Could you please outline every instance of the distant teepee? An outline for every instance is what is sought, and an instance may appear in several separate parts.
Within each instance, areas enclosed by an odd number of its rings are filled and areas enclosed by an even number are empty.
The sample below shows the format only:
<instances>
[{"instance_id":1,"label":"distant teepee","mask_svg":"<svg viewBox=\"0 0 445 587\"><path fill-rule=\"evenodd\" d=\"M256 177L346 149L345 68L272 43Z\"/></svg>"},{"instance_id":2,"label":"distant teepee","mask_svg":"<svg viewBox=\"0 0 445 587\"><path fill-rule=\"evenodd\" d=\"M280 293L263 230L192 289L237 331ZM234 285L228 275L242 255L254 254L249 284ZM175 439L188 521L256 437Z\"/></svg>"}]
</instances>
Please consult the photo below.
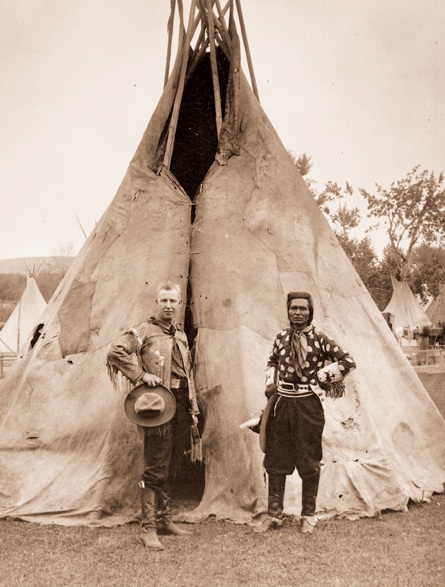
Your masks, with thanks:
<instances>
[{"instance_id":1,"label":"distant teepee","mask_svg":"<svg viewBox=\"0 0 445 587\"><path fill-rule=\"evenodd\" d=\"M433 299L426 310L426 314L428 318L434 326L445 325L445 284L440 287L439 295Z\"/></svg>"},{"instance_id":2,"label":"distant teepee","mask_svg":"<svg viewBox=\"0 0 445 587\"><path fill-rule=\"evenodd\" d=\"M32 274L28 273L26 285L25 289L19 301L0 332L0 353L12 353L19 354L23 348L28 338L38 324L40 318L47 305Z\"/></svg>"},{"instance_id":3,"label":"distant teepee","mask_svg":"<svg viewBox=\"0 0 445 587\"><path fill-rule=\"evenodd\" d=\"M108 379L104 363L109 345L125 329L146 319L152 312L157 284L169 278L181 284L186 303L185 324L195 351L196 386L202 408L205 487L199 507L181 517L193 522L210 516L248 522L266 509L266 492L258 436L238 426L264 404L264 369L275 335L287 322L285 299L288 290L309 290L315 301L315 323L352 354L358 369L347 379L345 398L325 401L326 427L318 510L326 516L372 516L385 509L404 510L409 499L421 501L442 490L445 479L445 423L395 339L322 214L259 103L239 0L229 0L223 9L218 0L191 1L188 24L183 21L183 0L177 0L179 23L178 53L171 72L168 65L164 91L116 196L63 279L44 313L40 338L10 370L0 389L0 515L44 523L113 525L131 520L138 516L141 439L135 426L124 416L123 401ZM288 481L286 509L291 513L299 513L299 479ZM240 43L234 21L240 24L253 88L240 70ZM174 8L168 27L172 38Z\"/></svg>"},{"instance_id":4,"label":"distant teepee","mask_svg":"<svg viewBox=\"0 0 445 587\"><path fill-rule=\"evenodd\" d=\"M427 315L417 300L406 281L399 281L391 275L391 280L393 289L393 293L390 301L384 311L385 313L389 313L393 315L392 325L394 329L408 327L412 329L419 328L430 325L430 321Z\"/></svg>"}]
</instances>

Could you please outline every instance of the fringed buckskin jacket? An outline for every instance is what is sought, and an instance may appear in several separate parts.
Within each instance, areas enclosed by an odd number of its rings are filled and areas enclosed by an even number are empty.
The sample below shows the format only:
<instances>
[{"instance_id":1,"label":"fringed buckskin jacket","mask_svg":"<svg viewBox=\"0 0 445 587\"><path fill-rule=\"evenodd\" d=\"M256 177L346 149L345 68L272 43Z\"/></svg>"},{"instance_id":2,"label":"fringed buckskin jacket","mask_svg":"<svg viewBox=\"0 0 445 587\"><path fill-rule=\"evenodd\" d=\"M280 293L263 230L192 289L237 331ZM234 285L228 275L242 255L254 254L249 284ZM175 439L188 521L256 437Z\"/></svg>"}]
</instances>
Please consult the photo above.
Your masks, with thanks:
<instances>
[{"instance_id":1,"label":"fringed buckskin jacket","mask_svg":"<svg viewBox=\"0 0 445 587\"><path fill-rule=\"evenodd\" d=\"M160 377L163 384L170 389L171 383L172 351L175 340L181 355L188 384L188 390L192 415L199 415L199 409L197 403L187 339L185 333L174 324L169 331L157 324L153 318L127 331L114 342L107 355L107 362L111 378L114 382L118 370L135 386L141 383L145 371Z\"/></svg>"}]
</instances>

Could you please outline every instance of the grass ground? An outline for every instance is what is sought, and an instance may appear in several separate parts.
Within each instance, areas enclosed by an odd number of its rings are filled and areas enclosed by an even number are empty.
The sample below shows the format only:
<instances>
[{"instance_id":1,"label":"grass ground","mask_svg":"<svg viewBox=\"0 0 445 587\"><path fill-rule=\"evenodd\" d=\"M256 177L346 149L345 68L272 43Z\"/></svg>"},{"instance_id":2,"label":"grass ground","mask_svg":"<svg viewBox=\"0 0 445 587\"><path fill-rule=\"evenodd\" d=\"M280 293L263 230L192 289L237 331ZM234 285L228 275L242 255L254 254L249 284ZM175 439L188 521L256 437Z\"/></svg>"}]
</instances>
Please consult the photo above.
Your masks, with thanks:
<instances>
[{"instance_id":1,"label":"grass ground","mask_svg":"<svg viewBox=\"0 0 445 587\"><path fill-rule=\"evenodd\" d=\"M253 533L249 527L211 520L193 527L194 535L186 538L162 537L165 551L147 551L139 542L140 527L134 524L109 529L103 528L44 526L17 521L0 521L0 587L152 587L230 587L234 586L285 587L300 585L307 587L437 587L445 584L445 494L434 495L430 504L409 506L408 513L389 512L375 518L355 521L333 520L322 522L312 536L300 535L295 522L289 521L279 530L263 535ZM445 415L445 396L444 373L425 370L418 373L441 412Z\"/></svg>"}]
</instances>

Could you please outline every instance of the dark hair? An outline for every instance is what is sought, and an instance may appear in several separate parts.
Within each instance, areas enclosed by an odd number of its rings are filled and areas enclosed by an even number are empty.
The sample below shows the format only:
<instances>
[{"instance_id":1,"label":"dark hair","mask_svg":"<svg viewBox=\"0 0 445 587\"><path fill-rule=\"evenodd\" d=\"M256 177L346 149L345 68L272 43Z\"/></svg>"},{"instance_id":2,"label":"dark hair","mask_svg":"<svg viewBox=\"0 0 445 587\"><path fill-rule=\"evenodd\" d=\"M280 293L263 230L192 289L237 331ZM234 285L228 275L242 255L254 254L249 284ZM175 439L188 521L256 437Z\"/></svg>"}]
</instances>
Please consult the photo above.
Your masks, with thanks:
<instances>
[{"instance_id":1,"label":"dark hair","mask_svg":"<svg viewBox=\"0 0 445 587\"><path fill-rule=\"evenodd\" d=\"M309 313L309 324L313 319L314 309L312 297L308 292L298 291L292 291L287 294L287 312L289 310L292 300L297 299L305 299L308 301Z\"/></svg>"}]
</instances>

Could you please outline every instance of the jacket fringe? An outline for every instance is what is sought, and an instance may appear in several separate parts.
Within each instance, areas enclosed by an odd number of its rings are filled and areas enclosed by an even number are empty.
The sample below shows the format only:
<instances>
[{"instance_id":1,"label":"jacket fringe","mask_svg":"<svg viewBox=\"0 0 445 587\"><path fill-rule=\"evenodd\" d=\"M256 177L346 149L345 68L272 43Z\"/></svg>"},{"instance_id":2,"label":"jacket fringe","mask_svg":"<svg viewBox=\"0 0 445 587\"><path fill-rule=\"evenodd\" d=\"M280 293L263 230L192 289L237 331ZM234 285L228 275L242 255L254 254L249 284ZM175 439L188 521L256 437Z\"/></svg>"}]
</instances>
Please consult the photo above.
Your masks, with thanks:
<instances>
[{"instance_id":1,"label":"jacket fringe","mask_svg":"<svg viewBox=\"0 0 445 587\"><path fill-rule=\"evenodd\" d=\"M329 384L329 388L325 390L326 397L335 399L338 398L343 397L343 396L345 392L345 386L343 381L337 381L339 382L331 383Z\"/></svg>"},{"instance_id":2,"label":"jacket fringe","mask_svg":"<svg viewBox=\"0 0 445 587\"><path fill-rule=\"evenodd\" d=\"M126 396L131 392L134 386L130 380L122 374L122 372L108 359L106 364L109 377L116 391Z\"/></svg>"},{"instance_id":3,"label":"jacket fringe","mask_svg":"<svg viewBox=\"0 0 445 587\"><path fill-rule=\"evenodd\" d=\"M160 437L169 435L172 431L172 420L166 423L159 426L153 427L143 427L144 434L149 437L153 436Z\"/></svg>"}]
</instances>

